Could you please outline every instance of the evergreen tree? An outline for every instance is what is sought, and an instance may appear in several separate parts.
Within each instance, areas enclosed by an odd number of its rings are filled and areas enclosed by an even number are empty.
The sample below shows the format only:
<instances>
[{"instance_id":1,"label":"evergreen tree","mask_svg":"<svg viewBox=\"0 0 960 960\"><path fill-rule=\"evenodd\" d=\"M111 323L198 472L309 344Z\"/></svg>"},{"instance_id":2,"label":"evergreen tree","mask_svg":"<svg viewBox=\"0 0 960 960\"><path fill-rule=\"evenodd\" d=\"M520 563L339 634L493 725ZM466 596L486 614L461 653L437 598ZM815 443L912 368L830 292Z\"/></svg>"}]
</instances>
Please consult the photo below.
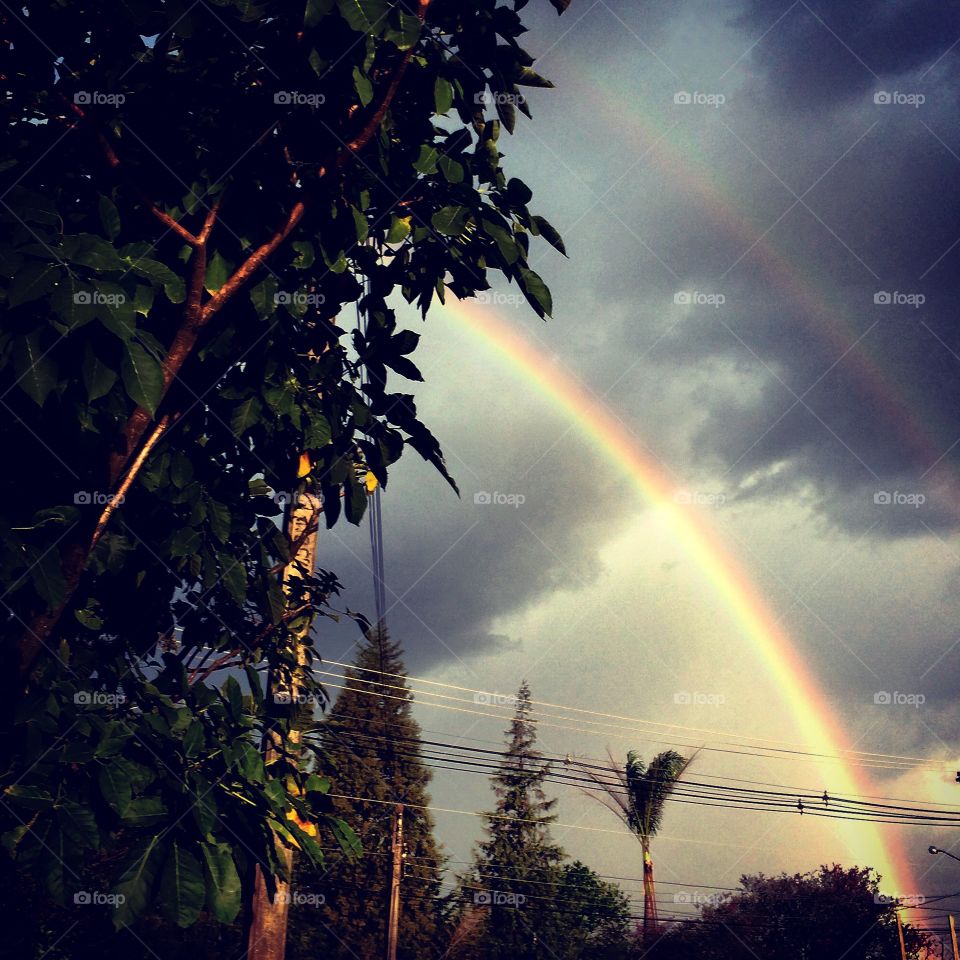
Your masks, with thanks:
<instances>
[{"instance_id":1,"label":"evergreen tree","mask_svg":"<svg viewBox=\"0 0 960 960\"><path fill-rule=\"evenodd\" d=\"M432 776L420 757L420 728L412 716L412 695L406 680L401 647L380 628L369 632L359 652L355 668L348 670L345 687L318 730L324 770L331 773L331 793L383 802L332 799L332 807L357 833L364 852L353 861L337 850L331 850L321 871L304 866L294 878L290 935L292 959L298 960L320 956L334 960L381 960L385 949L391 868L391 831L395 803L406 804L403 823L404 857L397 960L414 960L438 954L441 936L439 888L442 857L433 836L434 821L425 807L431 802L427 789Z\"/></svg>"},{"instance_id":2,"label":"evergreen tree","mask_svg":"<svg viewBox=\"0 0 960 960\"><path fill-rule=\"evenodd\" d=\"M490 960L509 957L515 960L550 956L548 946L542 940L551 938L558 918L550 898L541 896L559 883L564 852L551 840L549 826L556 818L552 812L557 801L547 796L543 786L550 768L536 747L536 729L528 685L525 680L519 689L514 716L506 733L507 749L492 782L496 803L495 810L485 814L485 839L479 843L475 865L466 894L489 911L479 953Z\"/></svg>"}]
</instances>

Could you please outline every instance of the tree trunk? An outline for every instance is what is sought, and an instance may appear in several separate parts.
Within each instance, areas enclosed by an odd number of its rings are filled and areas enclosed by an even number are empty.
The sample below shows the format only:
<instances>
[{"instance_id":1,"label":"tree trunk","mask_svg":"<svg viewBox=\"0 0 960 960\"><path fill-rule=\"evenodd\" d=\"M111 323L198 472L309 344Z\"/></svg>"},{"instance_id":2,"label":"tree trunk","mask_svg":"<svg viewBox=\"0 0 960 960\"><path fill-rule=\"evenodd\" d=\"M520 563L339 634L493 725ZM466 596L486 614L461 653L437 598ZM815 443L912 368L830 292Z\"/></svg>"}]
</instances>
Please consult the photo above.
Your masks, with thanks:
<instances>
[{"instance_id":1,"label":"tree trunk","mask_svg":"<svg viewBox=\"0 0 960 960\"><path fill-rule=\"evenodd\" d=\"M643 842L643 877L644 899L643 934L643 941L645 946L650 944L659 933L659 927L655 894L654 871L653 863L650 853L649 843Z\"/></svg>"},{"instance_id":2,"label":"tree trunk","mask_svg":"<svg viewBox=\"0 0 960 960\"><path fill-rule=\"evenodd\" d=\"M270 899L261 868L257 865L251 907L251 917L246 960L284 960L288 918L292 891L289 883L276 878L276 896ZM287 520L287 536L291 543L302 543L283 573L284 592L289 595L294 582L304 576L301 567L311 577L316 566L317 531L322 510L322 501L312 494L303 493L296 504L291 504ZM289 676L270 674L266 694L268 702L285 704L288 713L297 712L302 684L302 671L309 661L306 650L312 618L305 615L292 630L295 638L298 668ZM282 752L279 747L286 746L286 752L299 752L300 729L289 731L285 744L280 743L275 732L268 733L264 747L267 762ZM293 879L293 850L284 846L280 853L284 859L289 877Z\"/></svg>"}]
</instances>

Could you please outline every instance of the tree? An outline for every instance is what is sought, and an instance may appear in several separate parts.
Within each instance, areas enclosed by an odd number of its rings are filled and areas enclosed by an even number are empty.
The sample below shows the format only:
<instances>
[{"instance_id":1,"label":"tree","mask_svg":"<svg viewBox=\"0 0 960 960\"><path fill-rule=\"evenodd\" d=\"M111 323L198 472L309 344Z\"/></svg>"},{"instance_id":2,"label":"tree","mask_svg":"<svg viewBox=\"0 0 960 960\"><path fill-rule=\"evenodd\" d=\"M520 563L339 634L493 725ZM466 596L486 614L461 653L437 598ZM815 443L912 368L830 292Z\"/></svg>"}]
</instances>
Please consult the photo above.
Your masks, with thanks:
<instances>
[{"instance_id":1,"label":"tree","mask_svg":"<svg viewBox=\"0 0 960 960\"><path fill-rule=\"evenodd\" d=\"M575 960L588 957L592 960L603 960L627 957L630 944L630 901L617 885L603 880L591 869L578 860L563 866L558 884L549 894L555 897L559 919L553 930L552 947L557 957Z\"/></svg>"},{"instance_id":2,"label":"tree","mask_svg":"<svg viewBox=\"0 0 960 960\"><path fill-rule=\"evenodd\" d=\"M640 842L643 856L644 910L643 929L644 941L648 942L659 933L651 843L661 826L666 801L676 784L688 768L694 757L684 758L671 749L654 756L648 767L634 750L628 753L625 765L622 769L611 756L609 769L615 778L614 782L597 776L589 767L583 768L600 789L602 796L596 791L589 791L621 820Z\"/></svg>"},{"instance_id":3,"label":"tree","mask_svg":"<svg viewBox=\"0 0 960 960\"><path fill-rule=\"evenodd\" d=\"M553 907L551 901L540 899L533 891L546 891L558 882L563 852L550 838L549 824L557 818L552 813L557 801L547 796L543 785L550 771L536 747L536 729L528 685L525 680L518 690L514 715L506 732L507 748L492 781L496 804L494 811L485 814L485 839L480 842L467 894L473 894L474 902L489 909L480 954L486 958L530 958L540 956L538 938L548 935Z\"/></svg>"},{"instance_id":4,"label":"tree","mask_svg":"<svg viewBox=\"0 0 960 960\"><path fill-rule=\"evenodd\" d=\"M319 730L319 752L330 772L331 792L348 797L371 798L369 802L335 798L332 805L339 816L354 825L364 853L352 859L337 851L329 854L322 870L306 864L296 873L295 891L318 894L294 909L291 924L296 943L293 958L321 956L337 960L380 960L384 954L391 869L390 844L393 809L396 803L404 803L404 873L401 889L398 958L410 960L439 953L440 931L439 889L442 858L433 836L434 822L428 810L431 773L420 757L420 729L411 712L412 698L406 679L401 647L381 628L370 630L358 653L355 668L347 671L345 686Z\"/></svg>"},{"instance_id":5,"label":"tree","mask_svg":"<svg viewBox=\"0 0 960 960\"><path fill-rule=\"evenodd\" d=\"M114 922L129 925L161 904L169 920L186 927L203 913L230 922L247 898L257 864L272 885L290 846L319 863L323 853L310 823L328 783L283 748L296 712L263 703L261 674L303 667L297 641L303 619L330 612L340 586L332 572L305 570L296 604L282 594L280 574L301 545L278 524L279 504L307 489L321 493L325 523L358 522L366 505L365 475L386 485L390 467L409 446L448 476L439 446L394 378L421 379L412 361L419 334L397 328L396 293L426 314L435 297L468 297L489 286L489 270L516 282L539 315L551 313L550 292L526 262L532 235L564 248L551 224L529 211L530 189L501 170L498 137L529 111L519 86L548 86L516 40L525 28L516 10L489 0L308 0L304 8L273 0L119 5L109 16L70 0L30 0L0 16L9 112L0 177L1 445L11 455L0 503L0 580L5 588L0 756L4 841L17 870L39 872L57 903L70 904L92 859L107 868L106 889L124 897ZM258 751L268 726L281 747L268 765ZM327 836L350 840L332 813ZM343 322L355 303L366 323Z\"/></svg>"},{"instance_id":6,"label":"tree","mask_svg":"<svg viewBox=\"0 0 960 960\"><path fill-rule=\"evenodd\" d=\"M761 874L741 877L741 889L719 904L703 907L701 921L680 925L657 942L652 956L685 960L747 960L767 956L787 956L801 960L843 956L847 960L898 960L900 953L896 919L897 903L879 892L880 878L869 868L844 868L835 864L810 873L768 877ZM909 958L926 956L927 938L920 930L904 924L904 938Z\"/></svg>"}]
</instances>

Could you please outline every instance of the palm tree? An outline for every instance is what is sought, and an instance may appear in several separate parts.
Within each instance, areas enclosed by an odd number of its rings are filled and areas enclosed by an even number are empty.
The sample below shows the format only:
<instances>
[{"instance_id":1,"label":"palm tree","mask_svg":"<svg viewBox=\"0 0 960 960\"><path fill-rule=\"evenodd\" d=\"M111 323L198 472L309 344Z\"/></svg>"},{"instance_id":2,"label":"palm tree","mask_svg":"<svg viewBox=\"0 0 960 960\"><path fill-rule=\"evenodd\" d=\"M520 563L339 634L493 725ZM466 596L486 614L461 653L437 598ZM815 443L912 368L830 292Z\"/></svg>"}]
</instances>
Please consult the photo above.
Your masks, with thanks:
<instances>
[{"instance_id":1,"label":"palm tree","mask_svg":"<svg viewBox=\"0 0 960 960\"><path fill-rule=\"evenodd\" d=\"M656 755L647 766L635 750L628 753L625 765L621 767L611 753L608 768L615 778L614 781L598 776L587 766L579 764L598 786L598 790L587 789L587 793L602 803L616 815L639 840L643 853L644 910L643 929L644 942L649 942L658 932L657 910L655 897L654 868L650 852L652 839L659 831L662 821L665 802L696 756L685 758L671 749Z\"/></svg>"}]
</instances>

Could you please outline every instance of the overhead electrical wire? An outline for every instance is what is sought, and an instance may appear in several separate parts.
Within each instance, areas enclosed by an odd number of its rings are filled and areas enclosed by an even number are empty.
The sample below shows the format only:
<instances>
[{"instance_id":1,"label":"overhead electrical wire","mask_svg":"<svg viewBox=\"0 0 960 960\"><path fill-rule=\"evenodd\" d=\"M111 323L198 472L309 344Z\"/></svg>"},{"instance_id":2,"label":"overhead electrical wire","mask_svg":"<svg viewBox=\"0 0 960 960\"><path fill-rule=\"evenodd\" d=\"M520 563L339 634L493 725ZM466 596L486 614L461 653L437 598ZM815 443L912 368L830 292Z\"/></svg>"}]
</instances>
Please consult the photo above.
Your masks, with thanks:
<instances>
[{"instance_id":1,"label":"overhead electrical wire","mask_svg":"<svg viewBox=\"0 0 960 960\"><path fill-rule=\"evenodd\" d=\"M620 732L631 729L623 724L637 724L641 727L659 727L673 732L674 737L696 740L703 734L742 742L733 746L751 746L757 750L803 756L818 760L828 759L872 765L930 766L937 765L946 768L945 763L914 756L852 750L836 754L816 753L802 749L801 745L786 740L751 736L732 732L647 720L543 701L531 700L532 706L563 710L589 717L598 717L603 719L594 720L563 716L539 711L536 723L542 723L541 716L554 720L572 720L600 727L608 727ZM321 661L325 665L340 667L355 674L359 672L378 674L412 684L420 684L473 694L473 700L415 688L403 688L410 694L477 706L482 704L482 698L492 697L488 691L401 674L382 672L334 660L325 660ZM513 697L507 697L504 703L488 703L489 711L466 711L509 720L513 705ZM319 674L338 679L348 679L345 674L319 670ZM382 681L367 681L355 676L349 679L390 687ZM419 705L440 706L429 701L417 699ZM586 728L580 728L582 732L593 732ZM611 725L604 720L618 721ZM508 711L499 714L491 711Z\"/></svg>"}]
</instances>

